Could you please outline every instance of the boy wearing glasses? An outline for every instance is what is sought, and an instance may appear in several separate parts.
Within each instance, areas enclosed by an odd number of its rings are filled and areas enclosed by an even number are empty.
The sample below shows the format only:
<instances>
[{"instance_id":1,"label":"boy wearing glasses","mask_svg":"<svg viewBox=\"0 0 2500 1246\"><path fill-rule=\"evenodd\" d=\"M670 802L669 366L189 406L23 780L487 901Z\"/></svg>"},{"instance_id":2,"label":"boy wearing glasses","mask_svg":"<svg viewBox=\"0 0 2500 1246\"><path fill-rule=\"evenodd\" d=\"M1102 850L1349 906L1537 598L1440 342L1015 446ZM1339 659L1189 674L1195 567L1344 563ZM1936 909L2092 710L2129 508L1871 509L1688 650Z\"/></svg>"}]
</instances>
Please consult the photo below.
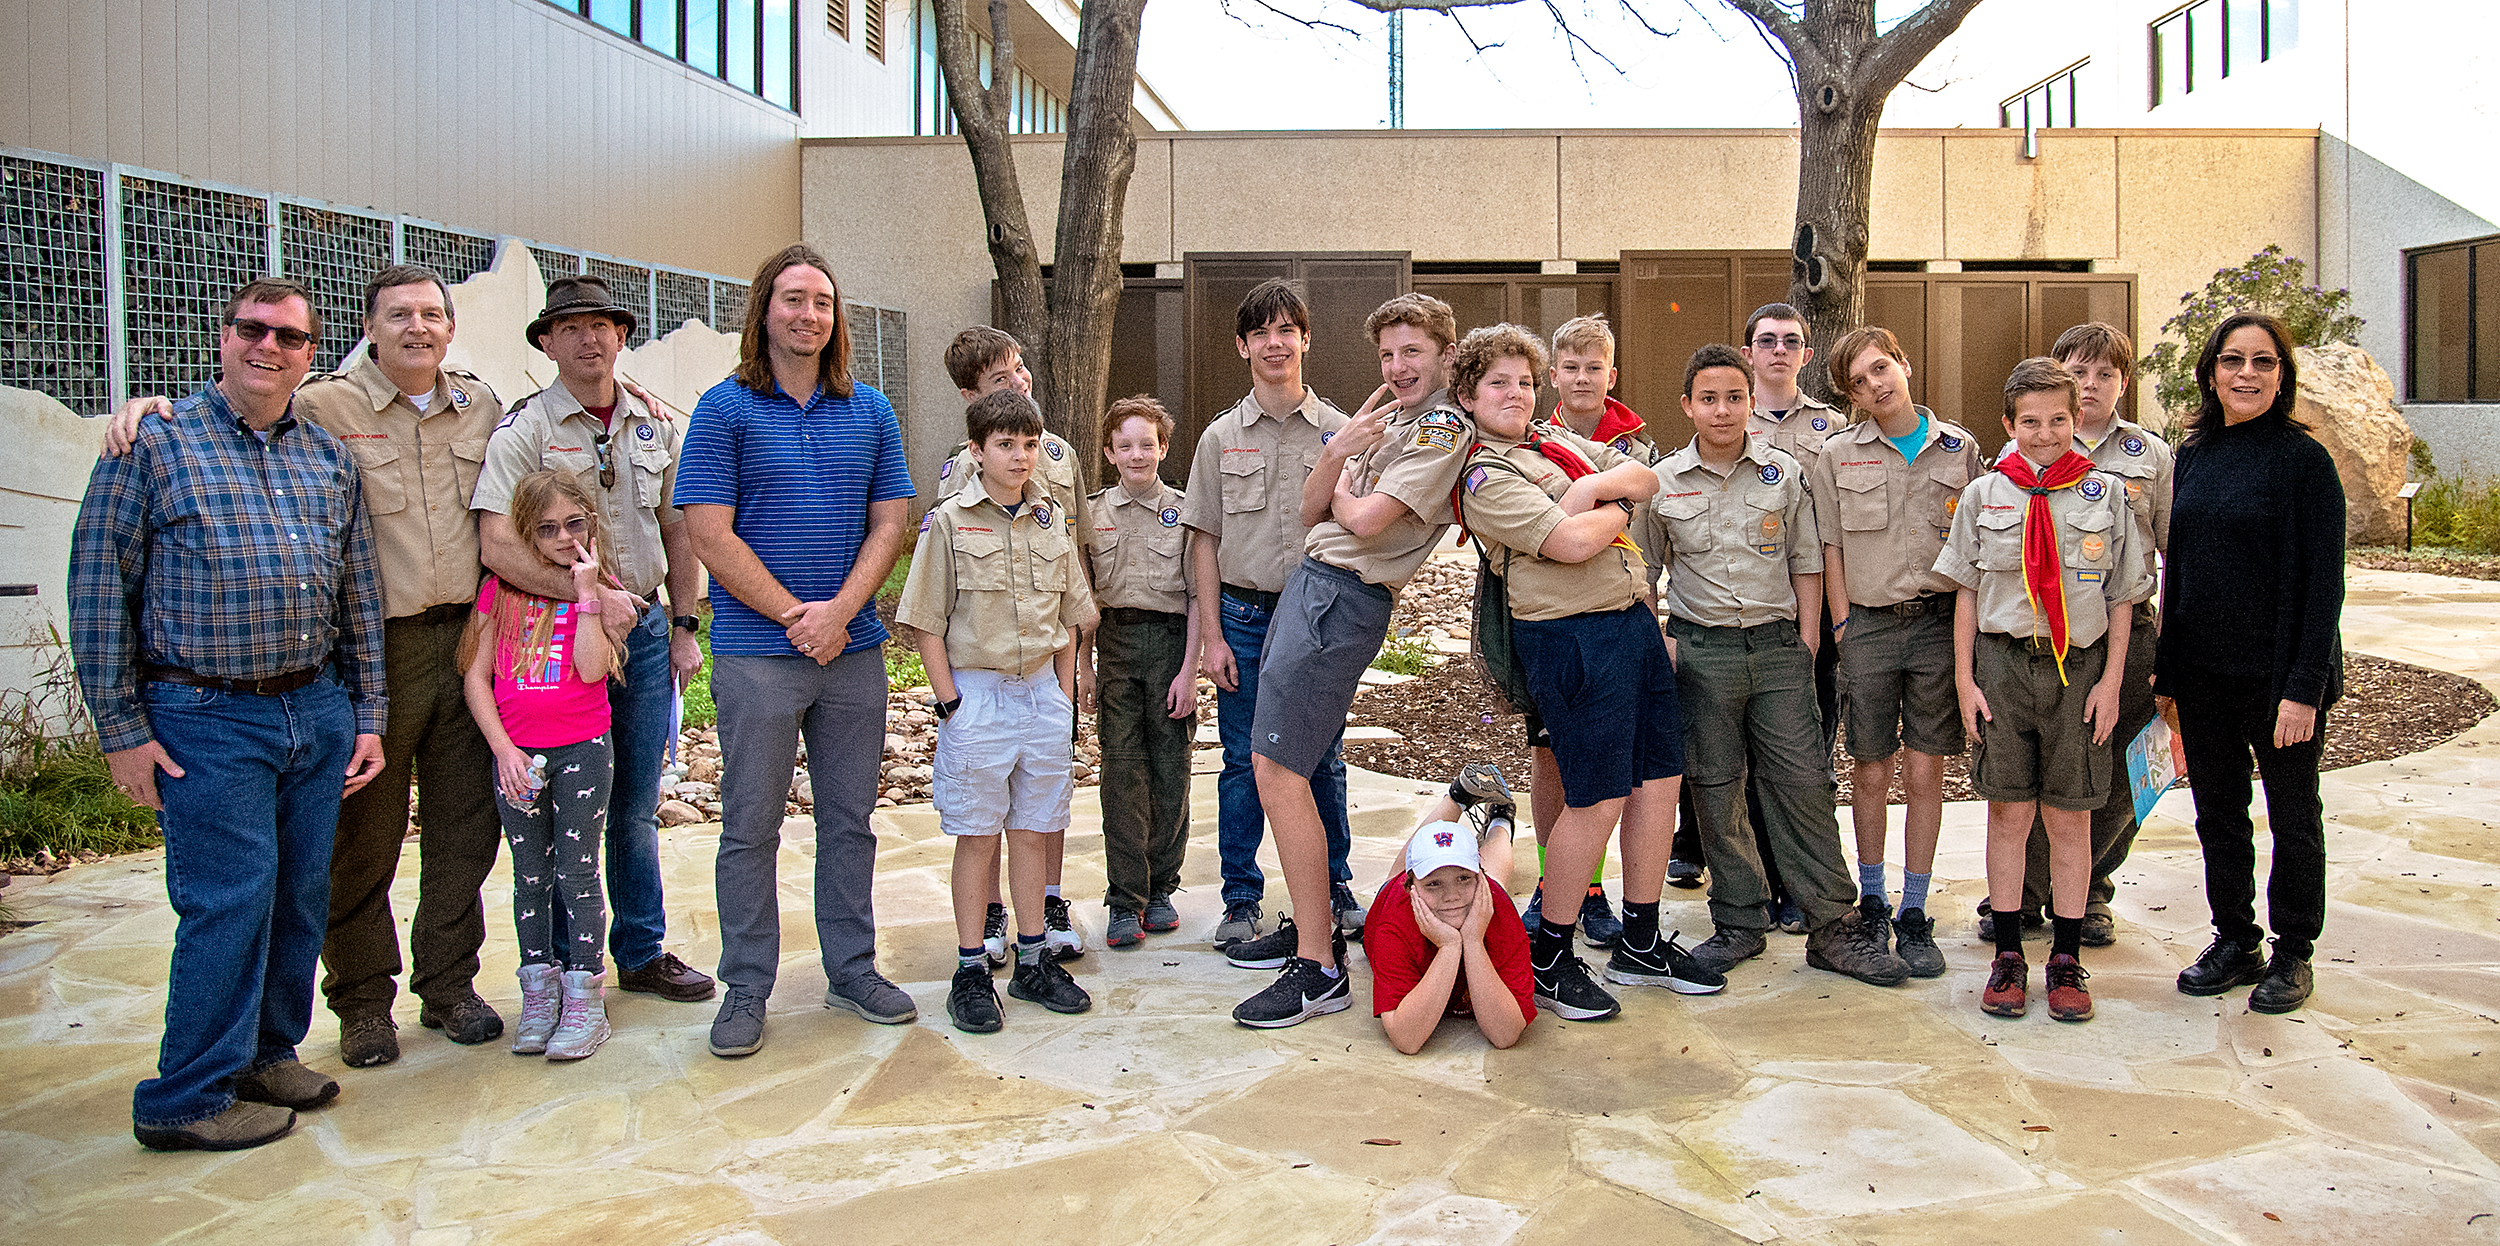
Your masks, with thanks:
<instances>
[{"instance_id":1,"label":"boy wearing glasses","mask_svg":"<svg viewBox=\"0 0 2500 1246\"><path fill-rule=\"evenodd\" d=\"M484 564L514 587L559 601L574 597L570 576L549 567L507 515L519 479L543 468L573 472L600 510L614 547L602 559L635 600L623 681L609 685L615 746L615 779L605 847L605 869L611 912L610 946L620 988L684 1002L708 999L714 980L662 949L665 921L656 824L660 768L670 743L673 694L703 661L695 636L702 570L673 497L681 431L617 381L616 362L637 321L634 312L616 302L602 278L562 276L549 284L545 308L525 327L525 338L556 365L559 381L525 400L495 429L473 500Z\"/></svg>"}]
</instances>

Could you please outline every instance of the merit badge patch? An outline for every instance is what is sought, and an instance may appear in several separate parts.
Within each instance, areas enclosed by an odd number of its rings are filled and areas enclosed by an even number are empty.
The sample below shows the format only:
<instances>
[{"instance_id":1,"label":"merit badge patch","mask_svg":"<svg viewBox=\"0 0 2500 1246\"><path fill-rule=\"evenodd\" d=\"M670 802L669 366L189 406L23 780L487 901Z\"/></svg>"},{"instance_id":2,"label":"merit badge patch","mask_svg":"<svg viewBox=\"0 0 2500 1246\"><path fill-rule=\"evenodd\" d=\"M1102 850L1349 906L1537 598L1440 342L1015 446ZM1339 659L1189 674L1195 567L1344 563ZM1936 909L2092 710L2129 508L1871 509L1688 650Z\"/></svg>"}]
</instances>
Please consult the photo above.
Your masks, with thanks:
<instances>
[{"instance_id":1,"label":"merit badge patch","mask_svg":"<svg viewBox=\"0 0 2500 1246\"><path fill-rule=\"evenodd\" d=\"M2146 444L2141 438L2133 435L2122 438L2121 445L2122 451L2130 456L2140 456L2145 452Z\"/></svg>"},{"instance_id":2,"label":"merit badge patch","mask_svg":"<svg viewBox=\"0 0 2500 1246\"><path fill-rule=\"evenodd\" d=\"M1168 507L1160 511L1158 517L1163 526L1168 527L1178 526L1180 514L1177 508Z\"/></svg>"},{"instance_id":3,"label":"merit badge patch","mask_svg":"<svg viewBox=\"0 0 2500 1246\"><path fill-rule=\"evenodd\" d=\"M1780 467L1776 464L1764 464L1760 469L1760 477L1765 484L1776 484L1780 481L1782 474Z\"/></svg>"},{"instance_id":4,"label":"merit badge patch","mask_svg":"<svg viewBox=\"0 0 2500 1246\"><path fill-rule=\"evenodd\" d=\"M1411 442L1412 448L1432 450L1443 453L1454 453L1465 423L1456 415L1441 410L1426 414L1418 423Z\"/></svg>"},{"instance_id":5,"label":"merit badge patch","mask_svg":"<svg viewBox=\"0 0 2500 1246\"><path fill-rule=\"evenodd\" d=\"M1827 417L1816 416L1811 419L1811 427L1816 431L1827 431L1830 426Z\"/></svg>"},{"instance_id":6,"label":"merit badge patch","mask_svg":"<svg viewBox=\"0 0 2500 1246\"><path fill-rule=\"evenodd\" d=\"M1962 440L1958 437L1950 435L1945 435L1940 438L1940 445L1946 452L1958 452L1962 446Z\"/></svg>"},{"instance_id":7,"label":"merit badge patch","mask_svg":"<svg viewBox=\"0 0 2500 1246\"><path fill-rule=\"evenodd\" d=\"M1946 502L1946 513L1949 518L1957 512L1960 498L1957 496L1949 497Z\"/></svg>"},{"instance_id":8,"label":"merit badge patch","mask_svg":"<svg viewBox=\"0 0 2500 1246\"><path fill-rule=\"evenodd\" d=\"M2141 481L2129 479L2125 484L2125 489L2128 499L2131 503L2141 499L2144 486Z\"/></svg>"},{"instance_id":9,"label":"merit badge patch","mask_svg":"<svg viewBox=\"0 0 2500 1246\"><path fill-rule=\"evenodd\" d=\"M2098 562L2103 559L2107 548L2105 539L2100 534L2092 534L2084 537L2080 543L2080 551L2086 561Z\"/></svg>"},{"instance_id":10,"label":"merit badge patch","mask_svg":"<svg viewBox=\"0 0 2500 1246\"><path fill-rule=\"evenodd\" d=\"M1044 448L1054 461L1058 461L1064 459L1064 450L1062 444L1056 441L1044 442Z\"/></svg>"},{"instance_id":11,"label":"merit badge patch","mask_svg":"<svg viewBox=\"0 0 2500 1246\"><path fill-rule=\"evenodd\" d=\"M1479 490L1481 486L1488 478L1488 469L1480 466L1469 471L1464 478L1464 483L1467 490L1471 494Z\"/></svg>"},{"instance_id":12,"label":"merit badge patch","mask_svg":"<svg viewBox=\"0 0 2500 1246\"><path fill-rule=\"evenodd\" d=\"M2099 501L2105 494L2105 486L2102 481L2096 478L2087 477L2077 485L2077 490L2080 495L2089 500Z\"/></svg>"}]
</instances>

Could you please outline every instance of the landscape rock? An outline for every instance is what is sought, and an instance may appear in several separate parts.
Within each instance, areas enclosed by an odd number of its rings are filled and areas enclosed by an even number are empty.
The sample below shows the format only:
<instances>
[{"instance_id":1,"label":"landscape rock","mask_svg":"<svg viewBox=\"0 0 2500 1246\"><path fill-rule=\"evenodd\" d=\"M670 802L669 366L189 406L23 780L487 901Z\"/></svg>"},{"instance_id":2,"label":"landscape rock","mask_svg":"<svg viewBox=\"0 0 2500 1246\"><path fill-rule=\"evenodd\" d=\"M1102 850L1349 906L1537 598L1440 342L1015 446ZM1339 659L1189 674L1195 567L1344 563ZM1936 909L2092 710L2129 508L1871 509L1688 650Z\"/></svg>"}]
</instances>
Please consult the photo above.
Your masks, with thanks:
<instances>
[{"instance_id":1,"label":"landscape rock","mask_svg":"<svg viewBox=\"0 0 2500 1246\"><path fill-rule=\"evenodd\" d=\"M2394 401L2396 389L2387 373L2359 346L2339 343L2318 347L2296 347L2300 382L2292 417L2309 426L2312 437L2326 447L2334 460L2346 495L2348 545L2401 545L2405 535L2405 505L2399 494L2407 479L2413 433Z\"/></svg>"},{"instance_id":2,"label":"landscape rock","mask_svg":"<svg viewBox=\"0 0 2500 1246\"><path fill-rule=\"evenodd\" d=\"M663 825L672 827L689 825L705 821L705 814L694 806L680 799L669 799L660 803L657 812L658 821Z\"/></svg>"}]
</instances>

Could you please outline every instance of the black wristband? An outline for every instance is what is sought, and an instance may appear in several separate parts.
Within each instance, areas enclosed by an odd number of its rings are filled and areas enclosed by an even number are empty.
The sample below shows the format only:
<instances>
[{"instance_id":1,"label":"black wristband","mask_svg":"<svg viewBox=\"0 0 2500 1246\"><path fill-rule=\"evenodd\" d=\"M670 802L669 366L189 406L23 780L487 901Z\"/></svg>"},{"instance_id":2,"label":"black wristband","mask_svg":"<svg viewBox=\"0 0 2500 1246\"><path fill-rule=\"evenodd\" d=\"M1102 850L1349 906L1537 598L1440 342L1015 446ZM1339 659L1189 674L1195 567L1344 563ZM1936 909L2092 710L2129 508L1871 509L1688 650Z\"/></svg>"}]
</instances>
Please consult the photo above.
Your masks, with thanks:
<instances>
[{"instance_id":1,"label":"black wristband","mask_svg":"<svg viewBox=\"0 0 2500 1246\"><path fill-rule=\"evenodd\" d=\"M960 695L952 699L934 702L934 709L938 719L942 722L946 720L961 707L962 699Z\"/></svg>"},{"instance_id":2,"label":"black wristband","mask_svg":"<svg viewBox=\"0 0 2500 1246\"><path fill-rule=\"evenodd\" d=\"M692 633L698 632L700 626L700 621L697 615L682 615L672 617L672 627Z\"/></svg>"},{"instance_id":3,"label":"black wristband","mask_svg":"<svg viewBox=\"0 0 2500 1246\"><path fill-rule=\"evenodd\" d=\"M1637 517L1637 508L1631 500L1619 498L1612 501L1623 509L1628 518Z\"/></svg>"}]
</instances>

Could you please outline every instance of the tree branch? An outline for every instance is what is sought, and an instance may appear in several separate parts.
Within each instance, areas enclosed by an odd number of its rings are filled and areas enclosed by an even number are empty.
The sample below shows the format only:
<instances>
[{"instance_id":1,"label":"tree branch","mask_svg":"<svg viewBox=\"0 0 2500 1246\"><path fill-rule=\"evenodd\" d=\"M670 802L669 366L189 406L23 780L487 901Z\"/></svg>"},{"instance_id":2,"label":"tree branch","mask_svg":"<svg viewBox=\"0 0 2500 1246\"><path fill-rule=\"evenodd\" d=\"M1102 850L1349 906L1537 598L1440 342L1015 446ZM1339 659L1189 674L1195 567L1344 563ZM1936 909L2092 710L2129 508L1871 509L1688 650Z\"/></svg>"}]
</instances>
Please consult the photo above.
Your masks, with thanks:
<instances>
[{"instance_id":1,"label":"tree branch","mask_svg":"<svg viewBox=\"0 0 2500 1246\"><path fill-rule=\"evenodd\" d=\"M1882 99L1912 71L1928 54L1957 28L1981 0L1931 0L1916 13L1896 25L1874 42L1852 76L1852 93L1862 98ZM1760 3L1764 0L1726 0L1732 4Z\"/></svg>"},{"instance_id":2,"label":"tree branch","mask_svg":"<svg viewBox=\"0 0 2500 1246\"><path fill-rule=\"evenodd\" d=\"M1785 48L1793 66L1797 54L1797 46L1803 37L1802 32L1775 0L1722 0L1729 6L1752 20L1758 28Z\"/></svg>"},{"instance_id":3,"label":"tree branch","mask_svg":"<svg viewBox=\"0 0 2500 1246\"><path fill-rule=\"evenodd\" d=\"M1348 26L1318 18L1306 18L1279 8L1267 0L1251 0L1261 8L1279 17L1310 29L1322 29L1333 30L1358 39L1363 37L1364 33ZM1224 6L1229 8L1229 2Z\"/></svg>"}]
</instances>

